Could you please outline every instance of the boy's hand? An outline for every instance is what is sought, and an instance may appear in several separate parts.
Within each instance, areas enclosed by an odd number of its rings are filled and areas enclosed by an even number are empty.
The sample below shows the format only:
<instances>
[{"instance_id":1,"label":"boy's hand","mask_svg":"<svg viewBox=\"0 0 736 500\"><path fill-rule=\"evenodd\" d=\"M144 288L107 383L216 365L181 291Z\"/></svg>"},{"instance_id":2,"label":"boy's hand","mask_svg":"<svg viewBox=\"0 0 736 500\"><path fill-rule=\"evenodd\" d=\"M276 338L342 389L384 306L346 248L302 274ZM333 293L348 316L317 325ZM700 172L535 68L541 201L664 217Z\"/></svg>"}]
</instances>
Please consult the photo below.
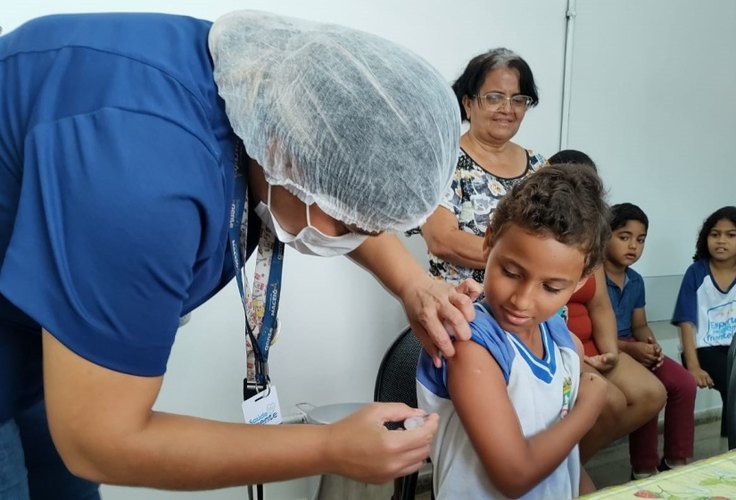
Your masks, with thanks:
<instances>
[{"instance_id":1,"label":"boy's hand","mask_svg":"<svg viewBox=\"0 0 736 500\"><path fill-rule=\"evenodd\" d=\"M585 356L584 360L586 363L602 373L608 372L610 370L617 364L618 358L617 354L611 353L604 353L593 356Z\"/></svg>"},{"instance_id":2,"label":"boy's hand","mask_svg":"<svg viewBox=\"0 0 736 500\"><path fill-rule=\"evenodd\" d=\"M656 340L656 339L650 336L646 339L646 343L652 345L654 348L657 355L662 355L662 352L661 347Z\"/></svg>"},{"instance_id":3,"label":"boy's hand","mask_svg":"<svg viewBox=\"0 0 736 500\"><path fill-rule=\"evenodd\" d=\"M690 373L692 374L700 388L713 388L714 384L712 379L708 372L699 367L695 368L689 369Z\"/></svg>"},{"instance_id":4,"label":"boy's hand","mask_svg":"<svg viewBox=\"0 0 736 500\"><path fill-rule=\"evenodd\" d=\"M580 376L579 390L576 404L583 404L590 407L594 410L596 419L605 404L607 392L607 382L604 378L597 374L588 372L583 372Z\"/></svg>"},{"instance_id":5,"label":"boy's hand","mask_svg":"<svg viewBox=\"0 0 736 500\"><path fill-rule=\"evenodd\" d=\"M628 354L641 364L651 369L654 369L660 365L663 359L660 346L650 338L645 342L636 341L634 342L626 342L626 350Z\"/></svg>"},{"instance_id":6,"label":"boy's hand","mask_svg":"<svg viewBox=\"0 0 736 500\"><path fill-rule=\"evenodd\" d=\"M657 358L655 362L651 367L652 372L653 371L659 368L662 364L665 356L660 346L654 337L647 337L647 343L652 345L654 349L655 354Z\"/></svg>"}]
</instances>

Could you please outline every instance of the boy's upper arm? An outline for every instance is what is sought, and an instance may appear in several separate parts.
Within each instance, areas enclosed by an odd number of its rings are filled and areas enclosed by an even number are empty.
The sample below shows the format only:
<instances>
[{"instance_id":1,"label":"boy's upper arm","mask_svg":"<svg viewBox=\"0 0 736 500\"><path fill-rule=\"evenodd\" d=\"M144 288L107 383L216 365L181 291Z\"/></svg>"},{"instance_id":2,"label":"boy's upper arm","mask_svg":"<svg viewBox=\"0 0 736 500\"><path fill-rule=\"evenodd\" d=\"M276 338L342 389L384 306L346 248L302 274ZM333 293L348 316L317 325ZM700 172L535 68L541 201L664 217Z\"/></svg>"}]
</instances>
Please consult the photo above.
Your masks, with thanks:
<instances>
[{"instance_id":1,"label":"boy's upper arm","mask_svg":"<svg viewBox=\"0 0 736 500\"><path fill-rule=\"evenodd\" d=\"M633 309L631 320L631 331L633 336L637 341L644 342L651 340L656 340L653 332L648 325L645 308L643 307Z\"/></svg>"},{"instance_id":2,"label":"boy's upper arm","mask_svg":"<svg viewBox=\"0 0 736 500\"><path fill-rule=\"evenodd\" d=\"M456 411L491 481L497 483L505 475L504 464L516 462L513 455L523 449L525 439L514 407L508 395L506 381L501 368L494 358L483 346L471 341L456 343L456 355L447 360L447 384Z\"/></svg>"},{"instance_id":3,"label":"boy's upper arm","mask_svg":"<svg viewBox=\"0 0 736 500\"><path fill-rule=\"evenodd\" d=\"M632 330L639 328L648 326L645 309L643 306L639 308L635 308L632 312L631 321Z\"/></svg>"}]
</instances>

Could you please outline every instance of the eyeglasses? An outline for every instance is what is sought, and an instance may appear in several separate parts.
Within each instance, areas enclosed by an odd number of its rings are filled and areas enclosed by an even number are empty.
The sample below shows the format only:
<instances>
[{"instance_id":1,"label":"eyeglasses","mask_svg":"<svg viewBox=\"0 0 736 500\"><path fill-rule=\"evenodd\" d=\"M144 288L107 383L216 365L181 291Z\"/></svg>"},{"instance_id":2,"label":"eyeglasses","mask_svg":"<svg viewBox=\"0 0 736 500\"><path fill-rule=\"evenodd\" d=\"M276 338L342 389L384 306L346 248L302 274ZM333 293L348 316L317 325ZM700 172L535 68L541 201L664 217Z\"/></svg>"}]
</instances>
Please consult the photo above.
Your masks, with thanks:
<instances>
[{"instance_id":1,"label":"eyeglasses","mask_svg":"<svg viewBox=\"0 0 736 500\"><path fill-rule=\"evenodd\" d=\"M499 92L491 92L484 95L477 95L475 96L482 108L489 111L494 111L499 109L504 106L504 104L508 102L511 108L515 111L524 111L528 109L533 100L531 97L524 95L516 95L509 97Z\"/></svg>"}]
</instances>

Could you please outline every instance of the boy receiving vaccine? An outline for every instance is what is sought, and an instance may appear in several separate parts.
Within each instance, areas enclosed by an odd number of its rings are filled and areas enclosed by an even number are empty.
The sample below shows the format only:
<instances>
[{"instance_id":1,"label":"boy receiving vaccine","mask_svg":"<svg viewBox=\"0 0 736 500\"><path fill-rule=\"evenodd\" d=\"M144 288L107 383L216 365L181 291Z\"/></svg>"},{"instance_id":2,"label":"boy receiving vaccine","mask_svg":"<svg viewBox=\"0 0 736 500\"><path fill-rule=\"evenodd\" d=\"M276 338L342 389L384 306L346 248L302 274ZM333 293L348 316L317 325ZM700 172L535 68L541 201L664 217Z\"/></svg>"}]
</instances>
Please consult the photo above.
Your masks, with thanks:
<instances>
[{"instance_id":1,"label":"boy receiving vaccine","mask_svg":"<svg viewBox=\"0 0 736 500\"><path fill-rule=\"evenodd\" d=\"M485 274L485 299L477 305L471 341L455 342L456 355L436 368L427 354L421 354L417 375L418 403L427 412L438 412L441 423L433 444L434 489L437 499L519 497L545 499L571 498L580 495L581 469L577 444L596 420L605 400L606 382L597 375L581 373L582 348L556 313L576 290L582 286L593 269L600 264L610 231L601 181L589 167L576 165L547 166L513 188L497 207L484 240ZM584 481L584 491L593 485Z\"/></svg>"}]
</instances>

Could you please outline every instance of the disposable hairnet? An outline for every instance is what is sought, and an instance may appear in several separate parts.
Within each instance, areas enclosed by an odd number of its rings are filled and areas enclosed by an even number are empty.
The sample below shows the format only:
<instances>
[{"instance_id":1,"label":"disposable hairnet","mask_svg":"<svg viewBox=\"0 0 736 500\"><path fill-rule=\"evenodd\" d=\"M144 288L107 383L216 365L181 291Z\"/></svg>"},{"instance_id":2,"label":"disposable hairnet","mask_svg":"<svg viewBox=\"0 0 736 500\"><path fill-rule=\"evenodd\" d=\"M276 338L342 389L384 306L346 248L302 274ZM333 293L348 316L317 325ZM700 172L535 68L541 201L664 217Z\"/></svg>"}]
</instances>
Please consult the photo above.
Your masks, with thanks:
<instances>
[{"instance_id":1,"label":"disposable hairnet","mask_svg":"<svg viewBox=\"0 0 736 500\"><path fill-rule=\"evenodd\" d=\"M419 225L435 208L450 181L456 159L460 130L459 109L449 84L423 59L394 43L371 34L331 24L319 23L254 11L237 11L215 21L208 39L219 93L225 101L228 118L249 154L263 167L268 182L283 186L306 203L316 203L328 215L368 231L403 230Z\"/></svg>"}]
</instances>

